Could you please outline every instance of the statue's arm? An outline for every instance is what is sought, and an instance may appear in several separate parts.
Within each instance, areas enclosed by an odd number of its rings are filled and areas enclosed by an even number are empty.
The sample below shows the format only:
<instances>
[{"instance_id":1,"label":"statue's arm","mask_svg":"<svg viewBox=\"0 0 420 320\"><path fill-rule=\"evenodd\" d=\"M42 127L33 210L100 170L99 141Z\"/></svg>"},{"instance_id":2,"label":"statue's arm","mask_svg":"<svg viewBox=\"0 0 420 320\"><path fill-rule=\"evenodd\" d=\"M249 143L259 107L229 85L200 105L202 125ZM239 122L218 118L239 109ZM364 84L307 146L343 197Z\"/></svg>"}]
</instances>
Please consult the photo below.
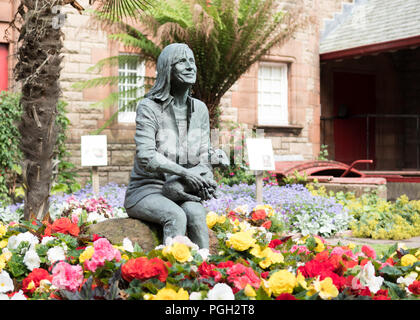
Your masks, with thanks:
<instances>
[{"instance_id":1,"label":"statue's arm","mask_svg":"<svg viewBox=\"0 0 420 320\"><path fill-rule=\"evenodd\" d=\"M136 122L135 142L136 144L136 154L138 158L139 165L147 171L152 172L162 172L176 175L184 177L186 174L186 169L167 158L156 150L156 134L159 129L159 122L157 118L156 113L148 104L140 104L137 109Z\"/></svg>"}]
</instances>

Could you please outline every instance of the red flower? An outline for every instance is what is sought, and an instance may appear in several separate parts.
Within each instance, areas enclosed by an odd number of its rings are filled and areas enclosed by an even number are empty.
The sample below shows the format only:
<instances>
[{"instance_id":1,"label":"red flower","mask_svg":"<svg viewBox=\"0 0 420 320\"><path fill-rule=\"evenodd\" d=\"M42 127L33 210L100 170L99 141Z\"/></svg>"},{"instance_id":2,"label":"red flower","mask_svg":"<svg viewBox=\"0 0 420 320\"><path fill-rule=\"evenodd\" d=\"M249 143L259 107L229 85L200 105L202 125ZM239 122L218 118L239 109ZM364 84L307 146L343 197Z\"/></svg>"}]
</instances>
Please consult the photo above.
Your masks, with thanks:
<instances>
[{"instance_id":1,"label":"red flower","mask_svg":"<svg viewBox=\"0 0 420 320\"><path fill-rule=\"evenodd\" d=\"M376 259L376 253L374 249L369 246L365 245L363 245L361 249L362 252L368 257L374 259Z\"/></svg>"},{"instance_id":2,"label":"red flower","mask_svg":"<svg viewBox=\"0 0 420 320\"><path fill-rule=\"evenodd\" d=\"M391 299L388 295L388 290L380 289L380 291L379 289L373 298L373 300L391 300Z\"/></svg>"},{"instance_id":3,"label":"red flower","mask_svg":"<svg viewBox=\"0 0 420 320\"><path fill-rule=\"evenodd\" d=\"M268 230L271 228L272 222L271 220L268 220L266 221L260 226L266 228Z\"/></svg>"},{"instance_id":4,"label":"red flower","mask_svg":"<svg viewBox=\"0 0 420 320\"><path fill-rule=\"evenodd\" d=\"M276 297L276 300L297 300L292 294L288 293L284 293L280 294L280 295Z\"/></svg>"},{"instance_id":5,"label":"red flower","mask_svg":"<svg viewBox=\"0 0 420 320\"><path fill-rule=\"evenodd\" d=\"M283 244L283 241L280 239L275 239L271 240L268 246L269 247L273 249L277 247L279 245Z\"/></svg>"},{"instance_id":6,"label":"red flower","mask_svg":"<svg viewBox=\"0 0 420 320\"><path fill-rule=\"evenodd\" d=\"M229 260L225 262L220 262L217 266L217 268L229 268L233 266L234 264L234 262Z\"/></svg>"},{"instance_id":7,"label":"red flower","mask_svg":"<svg viewBox=\"0 0 420 320\"><path fill-rule=\"evenodd\" d=\"M92 240L93 242L101 238L102 238L102 237L96 234L93 234L92 236Z\"/></svg>"},{"instance_id":8,"label":"red flower","mask_svg":"<svg viewBox=\"0 0 420 320\"><path fill-rule=\"evenodd\" d=\"M154 278L154 277L158 278L161 282L165 282L168 275L168 269L171 265L158 258L153 258L149 260L145 257L140 257L127 261L121 268L122 276L125 280L129 282L135 279L143 280L144 279Z\"/></svg>"},{"instance_id":9,"label":"red flower","mask_svg":"<svg viewBox=\"0 0 420 320\"><path fill-rule=\"evenodd\" d=\"M263 220L266 219L267 216L265 210L259 209L261 210L257 210L253 212L251 218L253 218L251 219L255 221L259 220Z\"/></svg>"},{"instance_id":10,"label":"red flower","mask_svg":"<svg viewBox=\"0 0 420 320\"><path fill-rule=\"evenodd\" d=\"M202 278L214 278L217 283L222 277L222 274L218 271L214 269L218 268L213 264L208 264L207 262L203 262L198 268L199 273Z\"/></svg>"},{"instance_id":11,"label":"red flower","mask_svg":"<svg viewBox=\"0 0 420 320\"><path fill-rule=\"evenodd\" d=\"M420 295L420 281L416 280L412 283L412 284L408 286L409 291L416 295Z\"/></svg>"},{"instance_id":12,"label":"red flower","mask_svg":"<svg viewBox=\"0 0 420 320\"><path fill-rule=\"evenodd\" d=\"M36 268L31 272L30 272L26 278L22 281L22 289L24 293L28 294L28 293L32 294L39 286L40 285L40 281L45 279L51 282L52 281L52 277L48 272L47 270L40 268ZM29 289L28 288L28 287L31 282L33 282L34 286L33 288Z\"/></svg>"},{"instance_id":13,"label":"red flower","mask_svg":"<svg viewBox=\"0 0 420 320\"><path fill-rule=\"evenodd\" d=\"M269 271L265 271L267 272L263 272L262 271L261 276L263 279L267 279L267 278L269 275Z\"/></svg>"},{"instance_id":14,"label":"red flower","mask_svg":"<svg viewBox=\"0 0 420 320\"><path fill-rule=\"evenodd\" d=\"M47 224L47 227L44 232L44 235L49 236L54 233L58 233L69 234L73 236L78 236L80 232L80 230L77 224L72 223L70 219L66 217L64 217L59 219L55 220L53 224Z\"/></svg>"}]
</instances>

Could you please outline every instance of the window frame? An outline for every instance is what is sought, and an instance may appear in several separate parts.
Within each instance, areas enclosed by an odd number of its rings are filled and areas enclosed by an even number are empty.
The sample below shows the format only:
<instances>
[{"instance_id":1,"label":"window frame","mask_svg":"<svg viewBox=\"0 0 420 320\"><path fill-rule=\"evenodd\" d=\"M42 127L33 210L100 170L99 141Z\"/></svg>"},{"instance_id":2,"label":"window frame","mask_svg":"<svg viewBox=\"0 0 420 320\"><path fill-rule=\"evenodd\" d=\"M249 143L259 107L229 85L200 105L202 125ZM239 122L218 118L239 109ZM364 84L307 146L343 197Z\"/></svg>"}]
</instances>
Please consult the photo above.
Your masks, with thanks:
<instances>
[{"instance_id":1,"label":"window frame","mask_svg":"<svg viewBox=\"0 0 420 320\"><path fill-rule=\"evenodd\" d=\"M281 61L260 61L258 66L257 81L257 120L258 126L289 126L289 63ZM278 79L280 82L280 89L277 93L272 91L268 93L269 95L274 94L280 94L281 104L267 106L262 103L262 99L263 91L259 88L261 88L261 83L263 80L276 81L276 79L265 79L261 74L261 70L265 67L280 67L280 78ZM280 108L280 117L276 114L266 115L262 116L262 112L266 112L271 107L273 113L274 108Z\"/></svg>"},{"instance_id":2,"label":"window frame","mask_svg":"<svg viewBox=\"0 0 420 320\"><path fill-rule=\"evenodd\" d=\"M135 72L137 76L141 76L144 78L137 78L141 82L137 82L133 85L126 83L122 84L118 81L117 89L119 94L121 86L131 85L132 87L137 86L144 86L145 82L146 72L146 66L144 61L137 63L137 69L128 69L128 65L126 61L124 64L124 68L121 68L120 63L118 66L118 76L122 71L126 74L130 72ZM121 107L121 101L129 101L137 98L140 96L144 95L145 91L144 87L138 89L140 92L136 98L125 98L119 97L117 107L118 113L117 122L123 124L130 124L135 123L136 114L136 110L126 111L119 111ZM135 55L137 54L119 52L119 55Z\"/></svg>"}]
</instances>

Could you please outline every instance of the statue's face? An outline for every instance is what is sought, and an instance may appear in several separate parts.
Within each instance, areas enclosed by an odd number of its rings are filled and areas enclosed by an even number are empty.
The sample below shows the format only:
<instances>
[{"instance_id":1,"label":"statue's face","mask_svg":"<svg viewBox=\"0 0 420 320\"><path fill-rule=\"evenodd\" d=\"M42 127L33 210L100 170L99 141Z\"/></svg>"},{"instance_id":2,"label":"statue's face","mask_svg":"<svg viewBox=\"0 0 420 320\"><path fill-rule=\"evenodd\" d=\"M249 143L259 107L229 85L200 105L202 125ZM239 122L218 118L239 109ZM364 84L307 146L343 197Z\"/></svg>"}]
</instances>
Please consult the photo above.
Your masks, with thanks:
<instances>
[{"instance_id":1,"label":"statue's face","mask_svg":"<svg viewBox=\"0 0 420 320\"><path fill-rule=\"evenodd\" d=\"M192 51L187 50L177 59L172 68L172 81L176 81L182 84L194 84L196 81L196 74L197 70L194 57Z\"/></svg>"}]
</instances>

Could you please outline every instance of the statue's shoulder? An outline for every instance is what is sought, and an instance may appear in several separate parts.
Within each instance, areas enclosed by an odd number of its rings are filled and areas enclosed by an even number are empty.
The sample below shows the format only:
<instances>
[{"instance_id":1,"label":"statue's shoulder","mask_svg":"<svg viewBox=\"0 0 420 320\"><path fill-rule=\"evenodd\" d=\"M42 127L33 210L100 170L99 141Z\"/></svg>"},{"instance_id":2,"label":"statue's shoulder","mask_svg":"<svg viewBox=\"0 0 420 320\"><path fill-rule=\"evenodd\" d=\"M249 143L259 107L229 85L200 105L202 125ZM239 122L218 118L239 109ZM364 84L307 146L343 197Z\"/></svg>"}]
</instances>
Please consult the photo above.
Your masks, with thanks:
<instances>
[{"instance_id":1,"label":"statue's shoulder","mask_svg":"<svg viewBox=\"0 0 420 320\"><path fill-rule=\"evenodd\" d=\"M195 110L201 113L208 113L208 110L206 104L202 101L198 99L191 97L192 102L193 100Z\"/></svg>"},{"instance_id":2,"label":"statue's shoulder","mask_svg":"<svg viewBox=\"0 0 420 320\"><path fill-rule=\"evenodd\" d=\"M141 110L142 113L146 112L150 113L148 112L156 113L161 110L161 105L149 98L144 98L139 101L137 105L137 112L138 114Z\"/></svg>"}]
</instances>

